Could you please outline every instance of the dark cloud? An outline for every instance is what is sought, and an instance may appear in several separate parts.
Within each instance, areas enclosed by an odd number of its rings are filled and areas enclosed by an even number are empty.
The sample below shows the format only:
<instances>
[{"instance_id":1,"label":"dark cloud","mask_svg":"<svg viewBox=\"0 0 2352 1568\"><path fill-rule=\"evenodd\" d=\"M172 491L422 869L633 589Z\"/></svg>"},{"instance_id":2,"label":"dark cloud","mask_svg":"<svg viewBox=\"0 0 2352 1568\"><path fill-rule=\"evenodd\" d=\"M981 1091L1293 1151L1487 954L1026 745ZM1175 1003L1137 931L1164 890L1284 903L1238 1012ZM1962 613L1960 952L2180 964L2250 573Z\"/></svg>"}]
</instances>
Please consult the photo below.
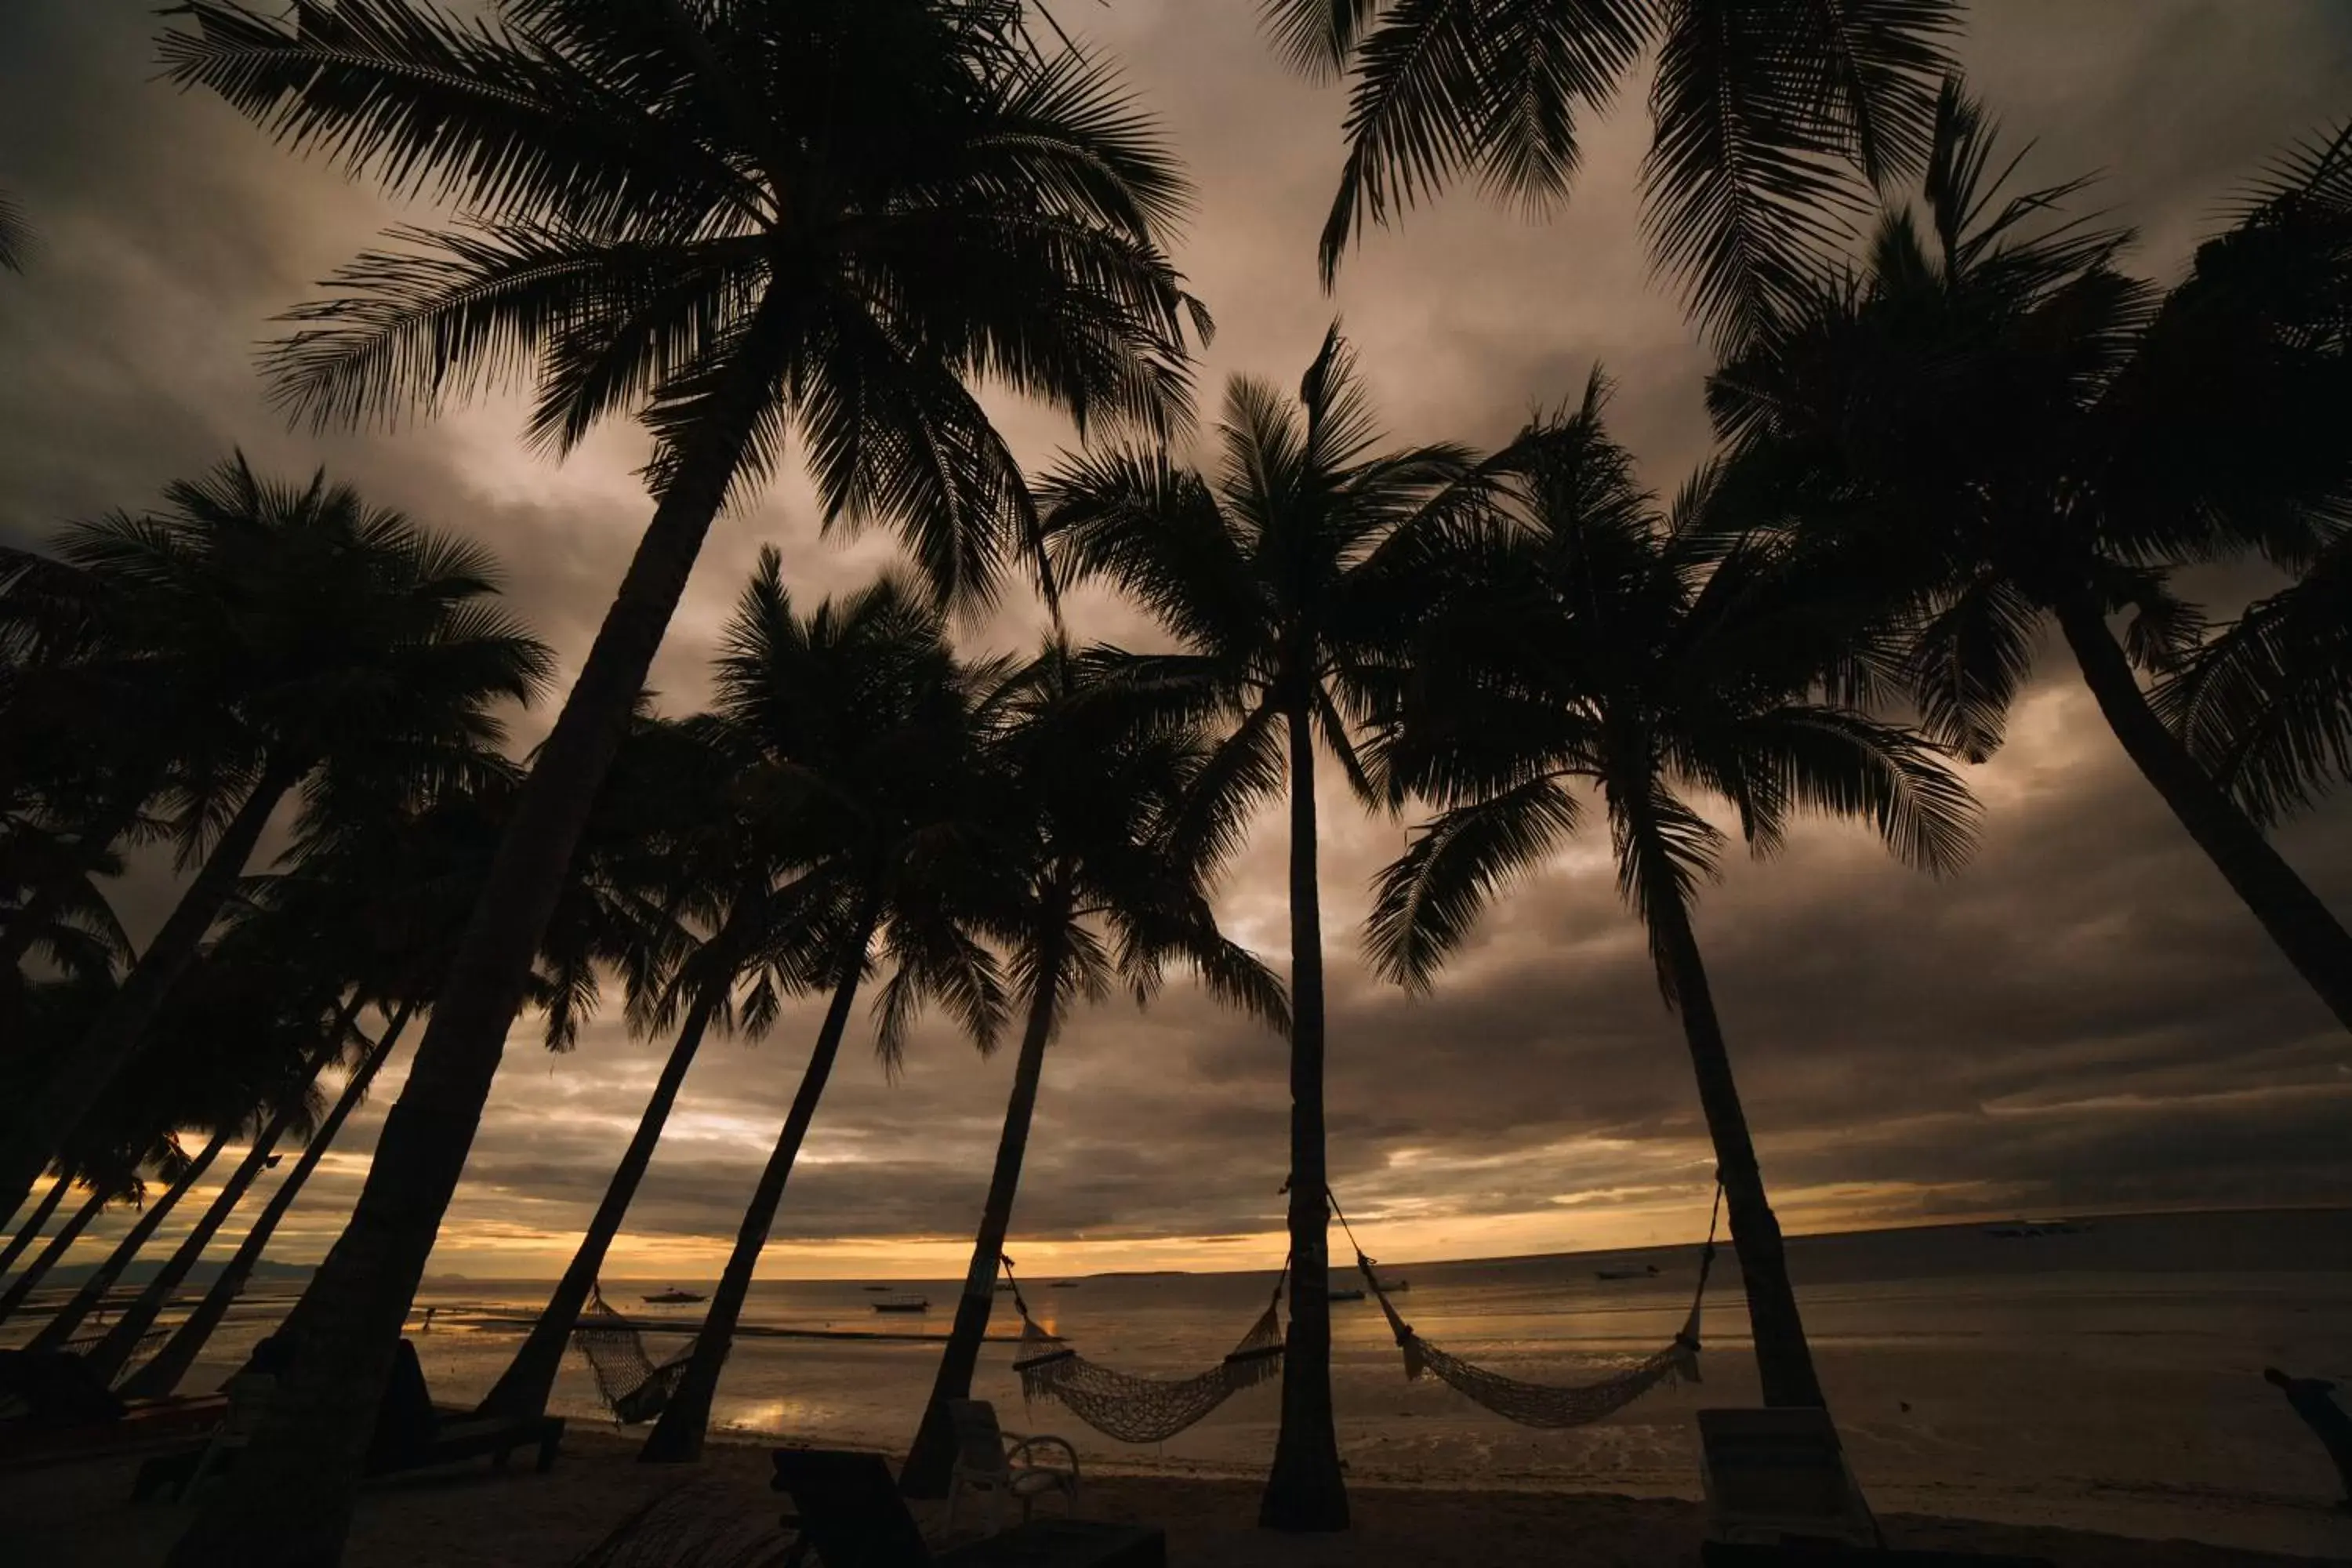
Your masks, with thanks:
<instances>
[{"instance_id":1,"label":"dark cloud","mask_svg":"<svg viewBox=\"0 0 2352 1568\"><path fill-rule=\"evenodd\" d=\"M2065 668L2051 663L2019 715L2011 748L1975 778L1990 812L1977 863L1941 884L1900 869L1853 831L1807 830L1773 863L1735 862L1702 902L1698 926L1769 1174L1794 1226L2039 1208L2352 1198L2352 1049L2116 748ZM519 446L519 406L494 401L394 432L289 434L252 372L271 320L403 209L275 151L219 105L155 85L144 9L19 0L0 10L0 175L45 233L36 270L0 288L0 539L35 541L61 519L132 505L239 445L278 468L325 464L380 499L497 549L516 605L576 665L646 517L637 437L616 427L561 465ZM1639 94L1591 126L1576 198L1543 224L1455 195L1369 238L1326 296L1312 255L1338 159L1341 94L1286 78L1251 32L1247 6L1121 0L1083 20L1165 119L1202 191L1183 264L1222 325L1201 374L1205 416L1232 372L1292 383L1330 319L1343 316L1397 438L1495 440L1604 364L1617 384L1613 419L1663 490L1705 452L1704 351L1638 242ZM1685 1236L1703 1227L1709 1161L1680 1038L1594 841L1512 896L1428 997L1406 998L1367 975L1353 945L1370 878L1403 834L1326 787L1323 856L1333 970L1330 1104L1335 1184L1399 1255L1505 1251ZM2264 158L2346 112L2352 24L2329 3L2107 0L2063 6L1979 4L1965 58L2039 179L2103 171L2097 198L2143 236L2135 264L2167 278ZM1282 1208L1287 1071L1280 1042L1178 984L1148 1013L1109 1004L1074 1019L1048 1068L1016 1230L1053 1258L1264 1264ZM774 1268L927 1268L948 1273L980 1203L1009 1070L929 1028L898 1084L864 1056L846 1057L787 1197ZM478 1274L553 1268L634 1122L666 1042L630 1042L608 1017L569 1056L549 1058L519 1029L435 1267ZM711 1266L781 1120L816 1018L803 1005L763 1043L710 1042L635 1211L621 1263L654 1274ZM806 485L790 475L715 530L655 676L670 708L698 701L712 638L761 544L781 544L793 582L811 595L856 584L893 557L887 537L823 540ZM1230 929L1276 959L1285 955L1282 824L1270 816L1229 880ZM324 1249L403 1069L396 1067L286 1231L285 1257ZM2284 835L2284 848L2339 910L2352 908L2352 816L2340 802ZM1040 462L1071 437L1060 420L998 399L1019 449ZM1134 611L1093 593L1077 599L1083 626L1132 641L1150 635ZM1002 648L1034 634L1034 606L1017 601L971 637ZM124 897L143 926L169 892L152 868ZM2252 579L2210 578L2223 606Z\"/></svg>"}]
</instances>

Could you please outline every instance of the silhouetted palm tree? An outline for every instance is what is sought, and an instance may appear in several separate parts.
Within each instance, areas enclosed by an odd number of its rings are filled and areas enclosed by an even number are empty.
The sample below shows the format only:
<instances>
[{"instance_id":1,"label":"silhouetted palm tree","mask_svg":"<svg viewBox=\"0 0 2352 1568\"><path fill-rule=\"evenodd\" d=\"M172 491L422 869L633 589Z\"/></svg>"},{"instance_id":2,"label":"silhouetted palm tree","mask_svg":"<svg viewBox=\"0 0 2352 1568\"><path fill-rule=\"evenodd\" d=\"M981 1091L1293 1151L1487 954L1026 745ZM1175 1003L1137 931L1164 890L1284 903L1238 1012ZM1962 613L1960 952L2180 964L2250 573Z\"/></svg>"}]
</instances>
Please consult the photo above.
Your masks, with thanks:
<instances>
[{"instance_id":1,"label":"silhouetted palm tree","mask_svg":"<svg viewBox=\"0 0 2352 1568\"><path fill-rule=\"evenodd\" d=\"M1182 329L1189 304L1161 247L1185 192L1156 133L1092 58L1030 47L1018 0L681 0L655 8L562 0L510 0L489 24L464 25L411 0L305 6L290 26L225 0L195 0L163 45L173 80L209 88L285 142L400 189L425 188L466 210L468 222L352 264L276 364L289 395L320 418L397 414L494 378L537 381L536 434L563 447L607 414L639 414L655 435L655 515L536 769L348 1233L321 1271L333 1344L310 1344L270 1421L174 1561L271 1563L299 1538L313 1552L345 1530L352 1443L326 1439L330 1426L361 1431L489 1087L542 922L712 516L781 459L786 430L797 428L829 515L898 522L934 587L951 598L983 599L1030 515L1016 465L966 384L984 373L1090 420L1181 424L1186 393Z\"/></svg>"},{"instance_id":2,"label":"silhouetted palm tree","mask_svg":"<svg viewBox=\"0 0 2352 1568\"><path fill-rule=\"evenodd\" d=\"M947 1401L967 1396L995 1299L994 1284L1011 1222L1047 1047L1077 1002L1103 998L1116 979L1141 1003L1153 994L1171 959L1191 968L1217 996L1282 1029L1290 1022L1283 986L1254 956L1219 933L1206 898L1212 879L1240 836L1236 817L1244 798L1211 782L1221 754L1196 724L1172 720L1158 702L1137 702L1118 654L1052 644L1025 667L1007 672L988 702L993 736L987 809L996 825L989 836L996 936L1005 948L1025 1016L1003 1131L955 1319L900 1485L911 1497L944 1496L955 1451Z\"/></svg>"},{"instance_id":3,"label":"silhouetted palm tree","mask_svg":"<svg viewBox=\"0 0 2352 1568\"><path fill-rule=\"evenodd\" d=\"M1327 282L1362 222L1382 222L1472 172L1489 191L1537 207L1564 200L1581 165L1579 118L1605 105L1637 66L1654 60L1649 100L1654 135L1642 171L1645 228L1660 264L1684 280L1698 318L1734 342L1758 331L1789 302L1816 245L1837 237L1867 207L1868 187L1916 168L1926 144L1936 81L1950 66L1943 41L1958 29L1958 0L1266 0L1263 11L1283 53L1317 76L1344 68L1353 79L1345 129L1349 149L1320 247Z\"/></svg>"},{"instance_id":4,"label":"silhouetted palm tree","mask_svg":"<svg viewBox=\"0 0 2352 1568\"><path fill-rule=\"evenodd\" d=\"M1850 657L1843 616L1822 615L1772 541L1713 535L1704 528L1714 476L1695 479L1669 521L1635 481L1631 457L1605 436L1597 375L1576 413L1533 427L1501 461L1512 471L1505 530L1463 548L1453 565L1459 594L1425 628L1373 761L1393 789L1419 794L1441 809L1379 879L1368 948L1384 974L1424 987L1499 888L1541 866L1580 822L1578 786L1593 785L1604 805L1623 897L1646 925L1661 992L1683 1021L1747 1292L1765 1401L1777 1406L1823 1403L1694 929L1690 907L1700 883L1713 876L1725 837L1689 801L1701 794L1727 803L1757 854L1776 850L1791 818L1805 814L1868 819L1901 859L1937 871L1958 865L1972 841L1976 805L1936 748L1908 731L1815 697L1817 682Z\"/></svg>"},{"instance_id":5,"label":"silhouetted palm tree","mask_svg":"<svg viewBox=\"0 0 2352 1568\"><path fill-rule=\"evenodd\" d=\"M1889 608L1909 630L1896 677L1935 735L1979 758L1998 745L2008 708L2030 674L2038 628L2051 618L2125 751L2314 990L2352 1028L2352 937L2154 710L2134 668L2165 671L2193 647L2200 617L2170 591L2169 568L2257 549L2293 566L2336 531L2352 498L2352 343L2343 330L2352 300L2352 126L2280 165L2229 230L2200 247L2188 278L2167 292L2121 274L2114 261L2127 235L2050 217L2082 182L2003 198L1992 126L1955 81L1944 92L1927 178L1925 231L1907 209L1886 216L1860 276L1826 279L1801 312L1710 383L1710 402L1759 515L1790 519L1821 574ZM2117 612L2132 617L2120 639L2108 622Z\"/></svg>"},{"instance_id":6,"label":"silhouetted palm tree","mask_svg":"<svg viewBox=\"0 0 2352 1568\"><path fill-rule=\"evenodd\" d=\"M46 1227L73 1184L70 1176L60 1174L54 1179L47 1192L20 1224L5 1248L0 1248L0 1278L5 1278L9 1270Z\"/></svg>"},{"instance_id":7,"label":"silhouetted palm tree","mask_svg":"<svg viewBox=\"0 0 2352 1568\"><path fill-rule=\"evenodd\" d=\"M1315 789L1317 736L1353 784L1363 778L1349 735L1366 661L1388 656L1410 632L1425 552L1452 520L1475 512L1484 489L1471 454L1453 446L1376 454L1379 437L1347 346L1334 328L1304 378L1296 406L1269 385L1242 377L1229 384L1219 437L1223 463L1213 479L1178 467L1163 449L1115 448L1072 458L1042 483L1055 561L1077 581L1104 577L1132 593L1183 644L1182 653L1131 660L1124 678L1174 708L1226 727L1202 783L1211 819L1289 785L1293 1026L1289 1226L1293 1285L1284 1380L1283 1422L1265 1509L1265 1522L1289 1529L1342 1529L1347 1509L1330 1403L1327 1178L1323 1100L1325 1037Z\"/></svg>"},{"instance_id":8,"label":"silhouetted palm tree","mask_svg":"<svg viewBox=\"0 0 2352 1568\"><path fill-rule=\"evenodd\" d=\"M739 974L758 977L743 1009L748 1022L764 1028L786 991L829 992L828 1009L772 1153L757 1184L687 1368L640 1455L648 1461L698 1456L720 1368L789 1177L836 1058L857 992L870 972L889 973L875 1008L883 1058L895 1065L911 1019L925 1001L940 1001L985 1050L992 1046L1004 1006L995 963L972 930L982 766L975 680L954 661L940 617L908 584L888 577L842 602L826 601L805 619L795 615L773 550L767 552L726 633L717 668L713 717L736 763L736 809L745 816L745 851L726 856L706 918L722 931L719 972L698 984L730 989Z\"/></svg>"},{"instance_id":9,"label":"silhouetted palm tree","mask_svg":"<svg viewBox=\"0 0 2352 1568\"><path fill-rule=\"evenodd\" d=\"M106 1295L124 1269L173 1212L190 1188L206 1173L229 1139L226 1129L214 1131L194 1155L185 1160L178 1174L158 1197L144 1205L138 1218L67 1300L23 1346L38 1352L60 1349Z\"/></svg>"},{"instance_id":10,"label":"silhouetted palm tree","mask_svg":"<svg viewBox=\"0 0 2352 1568\"><path fill-rule=\"evenodd\" d=\"M0 1206L21 1201L41 1167L139 1052L143 1036L230 897L272 814L298 785L315 810L341 792L424 788L473 770L504 733L495 704L530 700L551 667L547 649L485 601L497 591L493 565L485 552L420 528L317 476L305 487L264 481L239 457L200 480L171 485L166 512L144 518L120 515L68 529L59 540L63 558L100 579L117 601L146 678L207 719L210 736L202 773L184 778L183 861L196 868L179 901L87 1036L41 1087L14 1108L0 1144Z\"/></svg>"}]
</instances>

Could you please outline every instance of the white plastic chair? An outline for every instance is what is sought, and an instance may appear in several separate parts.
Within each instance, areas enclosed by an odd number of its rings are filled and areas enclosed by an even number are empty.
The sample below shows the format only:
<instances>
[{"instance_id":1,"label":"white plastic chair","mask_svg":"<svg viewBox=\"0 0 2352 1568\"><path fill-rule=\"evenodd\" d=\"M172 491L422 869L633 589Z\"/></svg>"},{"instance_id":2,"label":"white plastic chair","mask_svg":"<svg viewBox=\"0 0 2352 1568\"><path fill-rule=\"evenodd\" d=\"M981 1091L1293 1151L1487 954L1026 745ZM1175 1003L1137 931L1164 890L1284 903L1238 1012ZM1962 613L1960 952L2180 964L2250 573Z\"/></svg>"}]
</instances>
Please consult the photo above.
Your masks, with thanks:
<instances>
[{"instance_id":1,"label":"white plastic chair","mask_svg":"<svg viewBox=\"0 0 2352 1568\"><path fill-rule=\"evenodd\" d=\"M1076 1451L1067 1440L1050 1435L1030 1436L1002 1430L992 1405L985 1401L958 1399L948 1403L957 1441L957 1458L952 1469L946 1527L954 1530L958 1503L967 1491L986 1499L991 1533L1003 1530L1003 1503L1008 1497L1019 1502L1024 1524L1029 1521L1037 1498L1056 1492L1063 1496L1069 1512L1076 1513L1080 1479ZM1049 1461L1039 1457L1044 1450L1057 1450L1066 1463Z\"/></svg>"}]
</instances>

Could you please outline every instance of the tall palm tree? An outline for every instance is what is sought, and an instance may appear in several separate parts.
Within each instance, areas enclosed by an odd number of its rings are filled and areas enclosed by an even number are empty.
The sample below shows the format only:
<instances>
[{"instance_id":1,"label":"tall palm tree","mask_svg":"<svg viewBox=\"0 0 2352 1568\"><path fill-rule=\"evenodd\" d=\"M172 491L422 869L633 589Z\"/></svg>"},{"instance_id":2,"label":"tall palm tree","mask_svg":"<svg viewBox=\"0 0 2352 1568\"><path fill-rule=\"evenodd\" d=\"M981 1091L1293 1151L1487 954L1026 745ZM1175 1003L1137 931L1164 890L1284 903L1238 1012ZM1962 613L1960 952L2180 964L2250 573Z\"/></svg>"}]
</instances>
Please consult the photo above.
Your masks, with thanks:
<instances>
[{"instance_id":1,"label":"tall palm tree","mask_svg":"<svg viewBox=\"0 0 2352 1568\"><path fill-rule=\"evenodd\" d=\"M1262 1518L1276 1528L1340 1530L1348 1520L1330 1399L1322 944L1317 867L1316 743L1318 736L1352 784L1363 779L1349 732L1366 665L1391 653L1409 633L1429 549L1454 521L1476 511L1484 483L1469 452L1448 446L1384 454L1349 350L1334 327L1303 380L1296 406L1266 384L1238 377L1229 385L1220 432L1222 465L1213 478L1180 468L1163 448L1112 447L1070 459L1042 483L1055 562L1076 581L1103 577L1134 594L1183 645L1181 653L1132 660L1126 679L1224 728L1202 784L1208 822L1287 785L1289 799L1292 1031L1289 1236L1293 1280L1281 1432Z\"/></svg>"},{"instance_id":2,"label":"tall palm tree","mask_svg":"<svg viewBox=\"0 0 2352 1568\"><path fill-rule=\"evenodd\" d=\"M1958 864L1972 841L1976 805L1935 746L1817 694L1821 681L1852 659L1851 622L1813 600L1774 542L1710 532L1711 474L1693 481L1670 521L1637 485L1630 456L1605 435L1598 376L1573 415L1533 427L1503 460L1512 471L1504 529L1458 553L1450 604L1426 624L1372 760L1391 789L1418 793L1440 809L1379 879L1368 943L1378 968L1405 984L1424 987L1500 887L1542 865L1580 822L1579 785L1592 785L1604 805L1622 896L1646 926L1661 993L1683 1023L1745 1286L1767 1405L1823 1404L1691 916L1696 889L1714 874L1726 837L1690 801L1697 794L1725 802L1756 853L1771 854L1799 814L1867 819L1899 858L1937 872Z\"/></svg>"},{"instance_id":3,"label":"tall palm tree","mask_svg":"<svg viewBox=\"0 0 2352 1568\"><path fill-rule=\"evenodd\" d=\"M1732 343L1758 331L1789 303L1814 250L1866 209L1868 188L1916 168L1925 146L1937 79L1951 66L1944 41L1958 28L1958 0L1266 0L1262 9L1281 52L1315 76L1345 70L1352 79L1345 129L1349 150L1319 250L1327 283L1363 222L1382 223L1472 172L1489 191L1539 208L1565 200L1581 165L1579 118L1605 106L1632 71L1651 60L1652 144L1642 171L1645 228L1659 265L1683 280L1696 316Z\"/></svg>"},{"instance_id":4,"label":"tall palm tree","mask_svg":"<svg viewBox=\"0 0 2352 1568\"><path fill-rule=\"evenodd\" d=\"M17 1229L4 1249L0 1249L0 1279L4 1277L47 1226L72 1185L72 1178L61 1173L56 1177L46 1193Z\"/></svg>"},{"instance_id":5,"label":"tall palm tree","mask_svg":"<svg viewBox=\"0 0 2352 1568\"><path fill-rule=\"evenodd\" d=\"M1708 396L1758 515L1788 521L1824 576L1880 605L1906 635L1903 663L1891 671L1937 737L1979 757L1998 746L2007 709L2032 672L2037 630L2051 619L2121 746L2305 981L2352 1028L2352 937L2153 707L2138 671L2171 669L2193 646L2200 617L2170 590L2171 567L2256 551L2294 567L2338 531L2352 499L2352 126L2284 161L2251 195L2236 223L2200 247L2187 278L2167 291L2122 274L2115 261L2128 235L2053 216L2082 182L2006 196L1993 125L1955 81L1943 93L1926 181L1925 226L1907 209L1889 212L1858 275L1826 277L1801 311L1714 377Z\"/></svg>"},{"instance_id":6,"label":"tall palm tree","mask_svg":"<svg viewBox=\"0 0 2352 1568\"><path fill-rule=\"evenodd\" d=\"M1156 990L1171 960L1188 965L1218 997L1282 1029L1290 1017L1283 986L1254 956L1219 933L1207 900L1212 879L1239 837L1235 815L1241 797L1212 784L1221 754L1199 726L1137 697L1120 655L1054 643L1025 667L1005 672L988 705L993 736L985 808L997 825L985 839L996 891L986 900L998 942L1005 948L1025 1016L1004 1121L954 1322L899 1485L911 1497L944 1496L955 1454L949 1401L967 1396L995 1299L994 1285L1010 1227L1047 1047L1076 1003L1103 998L1116 979L1141 1004Z\"/></svg>"},{"instance_id":7,"label":"tall palm tree","mask_svg":"<svg viewBox=\"0 0 2352 1568\"><path fill-rule=\"evenodd\" d=\"M1032 47L1017 0L669 0L661 5L508 0L488 23L464 25L415 0L303 4L289 26L226 0L194 0L163 44L172 79L213 89L281 141L401 190L427 189L467 212L466 223L353 263L276 363L287 395L321 418L396 414L494 379L537 381L536 435L566 447L609 413L637 414L654 435L656 512L534 773L346 1236L315 1286L333 1343L310 1345L250 1453L174 1559L267 1563L341 1538L367 1415L487 1095L548 909L710 521L730 494L748 495L797 428L829 516L899 523L935 589L982 600L1030 516L1017 466L967 384L983 373L1091 421L1181 425L1188 389L1182 331L1190 304L1162 248L1185 190L1156 132L1091 57Z\"/></svg>"},{"instance_id":8,"label":"tall palm tree","mask_svg":"<svg viewBox=\"0 0 2352 1568\"><path fill-rule=\"evenodd\" d=\"M487 553L420 527L317 475L305 486L263 480L239 456L200 480L172 484L163 513L142 518L121 514L68 529L58 542L64 560L95 575L124 604L148 682L171 686L177 701L211 720L212 740L201 778L189 778L183 812L183 863L195 869L173 910L88 1034L44 1085L15 1107L0 1137L0 1205L21 1201L43 1164L139 1053L144 1036L229 900L273 813L299 786L314 810L341 792L426 787L475 767L504 733L494 705L530 700L551 667L547 649L487 602L498 588Z\"/></svg>"},{"instance_id":9,"label":"tall palm tree","mask_svg":"<svg viewBox=\"0 0 2352 1568\"><path fill-rule=\"evenodd\" d=\"M181 1199L205 1174L229 1139L228 1130L214 1130L196 1153L184 1162L179 1175L166 1186L161 1196L146 1204L136 1220L70 1297L24 1345L26 1350L44 1352L61 1348L93 1310L99 1307L122 1272L176 1207Z\"/></svg>"},{"instance_id":10,"label":"tall palm tree","mask_svg":"<svg viewBox=\"0 0 2352 1568\"><path fill-rule=\"evenodd\" d=\"M977 841L985 825L972 810L982 782L976 680L953 659L942 618L908 584L889 576L843 601L795 615L774 551L766 552L721 642L713 715L737 763L736 793L748 849L721 858L752 875L720 876L707 919L720 931L719 971L702 984L719 991L756 975L745 1014L764 1027L784 991L829 992L828 1008L786 1119L746 1211L689 1362L640 1456L650 1461L697 1458L735 1325L798 1154L832 1072L857 993L870 973L889 973L876 1006L880 1052L894 1066L915 1013L926 1000L941 1001L984 1050L992 1047L1004 1005L995 963L972 930Z\"/></svg>"}]
</instances>

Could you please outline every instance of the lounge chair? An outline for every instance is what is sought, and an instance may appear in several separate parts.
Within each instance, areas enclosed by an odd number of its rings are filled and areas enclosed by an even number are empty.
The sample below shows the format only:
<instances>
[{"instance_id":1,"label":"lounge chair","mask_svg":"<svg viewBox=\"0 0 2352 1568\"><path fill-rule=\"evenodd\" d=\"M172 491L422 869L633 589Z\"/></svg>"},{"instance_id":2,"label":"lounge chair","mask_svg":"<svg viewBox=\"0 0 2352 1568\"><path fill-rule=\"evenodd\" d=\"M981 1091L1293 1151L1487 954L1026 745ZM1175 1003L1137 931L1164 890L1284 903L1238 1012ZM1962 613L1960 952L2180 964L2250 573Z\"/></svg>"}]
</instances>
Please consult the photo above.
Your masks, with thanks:
<instances>
[{"instance_id":1,"label":"lounge chair","mask_svg":"<svg viewBox=\"0 0 2352 1568\"><path fill-rule=\"evenodd\" d=\"M495 1470L505 1471L514 1450L536 1447L536 1470L544 1474L554 1464L565 1424L562 1417L481 1417L434 1407L412 1344L403 1339L378 1411L378 1417L362 1473L370 1479L488 1457ZM186 1494L200 1477L226 1473L246 1444L240 1439L216 1447L211 1440L150 1459L142 1468L132 1493L134 1501L162 1493L176 1498ZM265 1400L276 1382L263 1374L247 1373L232 1381L232 1385L247 1382L257 1399Z\"/></svg>"},{"instance_id":2,"label":"lounge chair","mask_svg":"<svg viewBox=\"0 0 2352 1568\"><path fill-rule=\"evenodd\" d=\"M1002 1531L1005 1500L1018 1501L1024 1524L1029 1522L1037 1499L1058 1493L1072 1515L1076 1510L1080 1479L1077 1454L1068 1440L1050 1435L1027 1436L1001 1429L993 1405L983 1400L950 1400L948 1405L958 1446L949 1497L947 1529L953 1532L959 1501L968 1493L981 1497L988 1508L991 1532ZM1047 1456L1056 1448L1066 1463L1053 1462Z\"/></svg>"},{"instance_id":3,"label":"lounge chair","mask_svg":"<svg viewBox=\"0 0 2352 1568\"><path fill-rule=\"evenodd\" d=\"M227 1408L227 1399L218 1395L125 1401L113 1394L90 1373L81 1356L64 1352L0 1352L0 1471L138 1452L184 1442L216 1425Z\"/></svg>"},{"instance_id":4,"label":"lounge chair","mask_svg":"<svg viewBox=\"0 0 2352 1568\"><path fill-rule=\"evenodd\" d=\"M1864 1548L1877 1543L1878 1529L1844 1462L1842 1446L1826 1409L1797 1408L1700 1410L1697 1414L1709 1542L1728 1545Z\"/></svg>"},{"instance_id":5,"label":"lounge chair","mask_svg":"<svg viewBox=\"0 0 2352 1568\"><path fill-rule=\"evenodd\" d=\"M934 1553L925 1542L884 1460L875 1454L813 1449L775 1450L773 1489L789 1493L797 1509L783 1521L798 1536L784 1561L787 1568L804 1568L812 1551L825 1568L1166 1568L1165 1534L1155 1529L1061 1519L1033 1521L1005 1532Z\"/></svg>"}]
</instances>

